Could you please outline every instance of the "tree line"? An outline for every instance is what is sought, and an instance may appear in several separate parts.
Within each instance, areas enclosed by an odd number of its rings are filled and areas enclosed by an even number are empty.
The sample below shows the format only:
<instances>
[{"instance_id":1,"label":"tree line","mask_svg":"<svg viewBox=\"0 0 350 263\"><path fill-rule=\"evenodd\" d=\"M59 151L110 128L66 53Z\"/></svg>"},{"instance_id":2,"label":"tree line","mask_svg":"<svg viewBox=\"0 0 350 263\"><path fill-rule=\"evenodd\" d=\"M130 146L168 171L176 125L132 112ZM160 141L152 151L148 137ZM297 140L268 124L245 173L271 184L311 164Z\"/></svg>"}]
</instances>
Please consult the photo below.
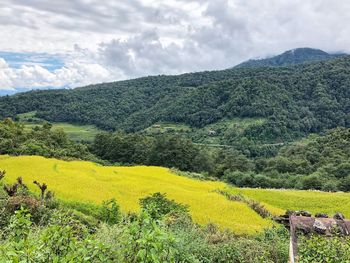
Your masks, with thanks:
<instances>
[{"instance_id":1,"label":"tree line","mask_svg":"<svg viewBox=\"0 0 350 263\"><path fill-rule=\"evenodd\" d=\"M135 164L156 165L168 167L174 167L183 171L198 172L223 180L240 187L285 188L310 189L329 191L350 191L350 129L344 128L336 128L321 136L315 135L309 137L303 141L294 143L281 148L275 157L269 157L249 158L237 149L210 149L193 144L190 140L179 136L158 135L153 137L138 134L108 133L98 135L89 149L99 158L113 162Z\"/></svg>"},{"instance_id":2,"label":"tree line","mask_svg":"<svg viewBox=\"0 0 350 263\"><path fill-rule=\"evenodd\" d=\"M301 141L282 147L274 157L267 157L249 158L239 148L213 148L196 145L190 140L179 135L160 134L151 136L143 134L128 134L123 132L107 133L98 134L92 144L83 144L74 142L69 139L63 130L52 129L52 125L48 123L27 130L23 124L15 122L10 119L5 119L0 125L0 154L21 155L37 155L67 159L83 159L108 164L133 165L149 165L169 167L188 172L201 173L206 177L213 177L241 187L282 188L313 189L328 191L350 191L350 128L337 128L329 131L323 135L313 135Z\"/></svg>"}]
</instances>

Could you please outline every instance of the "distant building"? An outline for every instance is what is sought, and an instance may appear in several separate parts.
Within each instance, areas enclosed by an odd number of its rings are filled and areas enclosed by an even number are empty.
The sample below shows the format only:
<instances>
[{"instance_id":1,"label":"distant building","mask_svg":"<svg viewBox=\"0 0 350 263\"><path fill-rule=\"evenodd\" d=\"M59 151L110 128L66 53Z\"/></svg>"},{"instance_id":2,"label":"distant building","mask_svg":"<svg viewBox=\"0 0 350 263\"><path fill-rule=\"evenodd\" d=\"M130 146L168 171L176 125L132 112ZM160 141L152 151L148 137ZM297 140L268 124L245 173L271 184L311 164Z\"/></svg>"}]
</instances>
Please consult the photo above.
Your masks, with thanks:
<instances>
[{"instance_id":1,"label":"distant building","mask_svg":"<svg viewBox=\"0 0 350 263\"><path fill-rule=\"evenodd\" d=\"M209 130L208 133L210 136L215 136L217 134L215 130Z\"/></svg>"}]
</instances>

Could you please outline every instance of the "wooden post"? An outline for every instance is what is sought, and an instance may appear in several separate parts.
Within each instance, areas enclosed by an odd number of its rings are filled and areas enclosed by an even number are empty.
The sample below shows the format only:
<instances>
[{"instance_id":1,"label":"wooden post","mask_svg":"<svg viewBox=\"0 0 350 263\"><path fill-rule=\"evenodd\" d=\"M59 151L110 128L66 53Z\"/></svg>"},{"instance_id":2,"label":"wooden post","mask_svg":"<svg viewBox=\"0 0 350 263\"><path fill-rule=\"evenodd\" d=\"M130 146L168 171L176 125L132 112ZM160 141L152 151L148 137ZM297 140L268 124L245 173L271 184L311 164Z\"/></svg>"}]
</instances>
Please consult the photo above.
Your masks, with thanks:
<instances>
[{"instance_id":1,"label":"wooden post","mask_svg":"<svg viewBox=\"0 0 350 263\"><path fill-rule=\"evenodd\" d=\"M295 263L295 261L297 253L297 239L296 230L292 218L293 220L294 215L291 215L289 220L290 228L290 239L289 256L289 262L291 263Z\"/></svg>"}]
</instances>

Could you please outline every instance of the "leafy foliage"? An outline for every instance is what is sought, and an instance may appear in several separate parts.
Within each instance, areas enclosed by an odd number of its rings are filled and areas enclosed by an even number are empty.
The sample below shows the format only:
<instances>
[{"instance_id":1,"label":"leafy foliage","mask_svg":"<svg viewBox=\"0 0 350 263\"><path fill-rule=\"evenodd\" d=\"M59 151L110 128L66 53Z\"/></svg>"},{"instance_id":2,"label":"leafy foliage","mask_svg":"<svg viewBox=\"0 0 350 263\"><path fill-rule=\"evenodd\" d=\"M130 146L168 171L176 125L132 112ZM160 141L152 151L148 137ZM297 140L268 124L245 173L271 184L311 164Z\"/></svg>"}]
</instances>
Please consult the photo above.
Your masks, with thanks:
<instances>
[{"instance_id":1,"label":"leafy foliage","mask_svg":"<svg viewBox=\"0 0 350 263\"><path fill-rule=\"evenodd\" d=\"M349 262L350 258L350 239L346 237L336 237L328 238L321 236L312 236L310 237L302 237L299 243L298 248L298 262L305 263L331 262L344 263Z\"/></svg>"},{"instance_id":2,"label":"leafy foliage","mask_svg":"<svg viewBox=\"0 0 350 263\"><path fill-rule=\"evenodd\" d=\"M116 224L121 221L121 213L120 208L115 199L110 199L112 200L104 201L102 204L102 206L100 212L100 216L99 216L102 221L108 223L106 224L112 225Z\"/></svg>"},{"instance_id":3,"label":"leafy foliage","mask_svg":"<svg viewBox=\"0 0 350 263\"><path fill-rule=\"evenodd\" d=\"M124 220L116 222L114 225L102 224L92 227L70 214L63 205L58 209L49 209L52 217L44 224L38 225L34 222L28 210L21 208L12 213L0 237L0 260L6 262L89 262L117 262L136 263L147 262L151 263L158 262L182 262L187 263L202 262L283 262L287 259L288 243L288 237L282 229L271 229L255 237L238 237L229 232L223 232L212 224L205 227L198 226L188 217L178 217L172 221L152 218L144 209L137 215L123 215ZM169 211L183 206L156 194L146 200L154 200L154 196L161 197L163 209ZM113 201L114 205L118 207L117 203ZM46 206L46 202L41 205Z\"/></svg>"},{"instance_id":4,"label":"leafy foliage","mask_svg":"<svg viewBox=\"0 0 350 263\"><path fill-rule=\"evenodd\" d=\"M151 263L172 262L176 262L175 258L181 252L176 249L176 243L177 241L174 236L165 229L162 224L154 220L146 212L141 212L140 216L132 223L128 229L125 242L126 245L124 249L124 260L127 262L140 262Z\"/></svg>"},{"instance_id":5,"label":"leafy foliage","mask_svg":"<svg viewBox=\"0 0 350 263\"><path fill-rule=\"evenodd\" d=\"M170 214L181 214L186 213L190 210L188 210L188 205L184 205L176 203L174 200L170 200L166 198L166 194L164 194L157 192L159 193L154 193L153 195L140 199L140 205L143 210L147 211L148 214L154 219L161 219L165 216L169 215Z\"/></svg>"}]
</instances>

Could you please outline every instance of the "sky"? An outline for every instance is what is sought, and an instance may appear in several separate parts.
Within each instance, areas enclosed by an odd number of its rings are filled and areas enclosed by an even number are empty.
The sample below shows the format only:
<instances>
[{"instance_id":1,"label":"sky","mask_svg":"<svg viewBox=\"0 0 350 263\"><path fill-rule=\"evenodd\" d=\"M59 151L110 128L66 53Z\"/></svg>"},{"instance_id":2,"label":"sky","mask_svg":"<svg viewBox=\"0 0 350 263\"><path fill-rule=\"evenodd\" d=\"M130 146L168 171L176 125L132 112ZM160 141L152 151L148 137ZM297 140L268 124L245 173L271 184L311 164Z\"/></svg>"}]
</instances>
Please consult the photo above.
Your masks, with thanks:
<instances>
[{"instance_id":1,"label":"sky","mask_svg":"<svg viewBox=\"0 0 350 263\"><path fill-rule=\"evenodd\" d=\"M40 88L71 88L96 83L115 81L149 75L174 74L197 71L223 69L231 67L249 58L260 58L278 54L290 49L301 47L317 48L330 52L350 52L350 0L165 0L61 0L57 1L39 0L0 0L0 94Z\"/></svg>"}]
</instances>

